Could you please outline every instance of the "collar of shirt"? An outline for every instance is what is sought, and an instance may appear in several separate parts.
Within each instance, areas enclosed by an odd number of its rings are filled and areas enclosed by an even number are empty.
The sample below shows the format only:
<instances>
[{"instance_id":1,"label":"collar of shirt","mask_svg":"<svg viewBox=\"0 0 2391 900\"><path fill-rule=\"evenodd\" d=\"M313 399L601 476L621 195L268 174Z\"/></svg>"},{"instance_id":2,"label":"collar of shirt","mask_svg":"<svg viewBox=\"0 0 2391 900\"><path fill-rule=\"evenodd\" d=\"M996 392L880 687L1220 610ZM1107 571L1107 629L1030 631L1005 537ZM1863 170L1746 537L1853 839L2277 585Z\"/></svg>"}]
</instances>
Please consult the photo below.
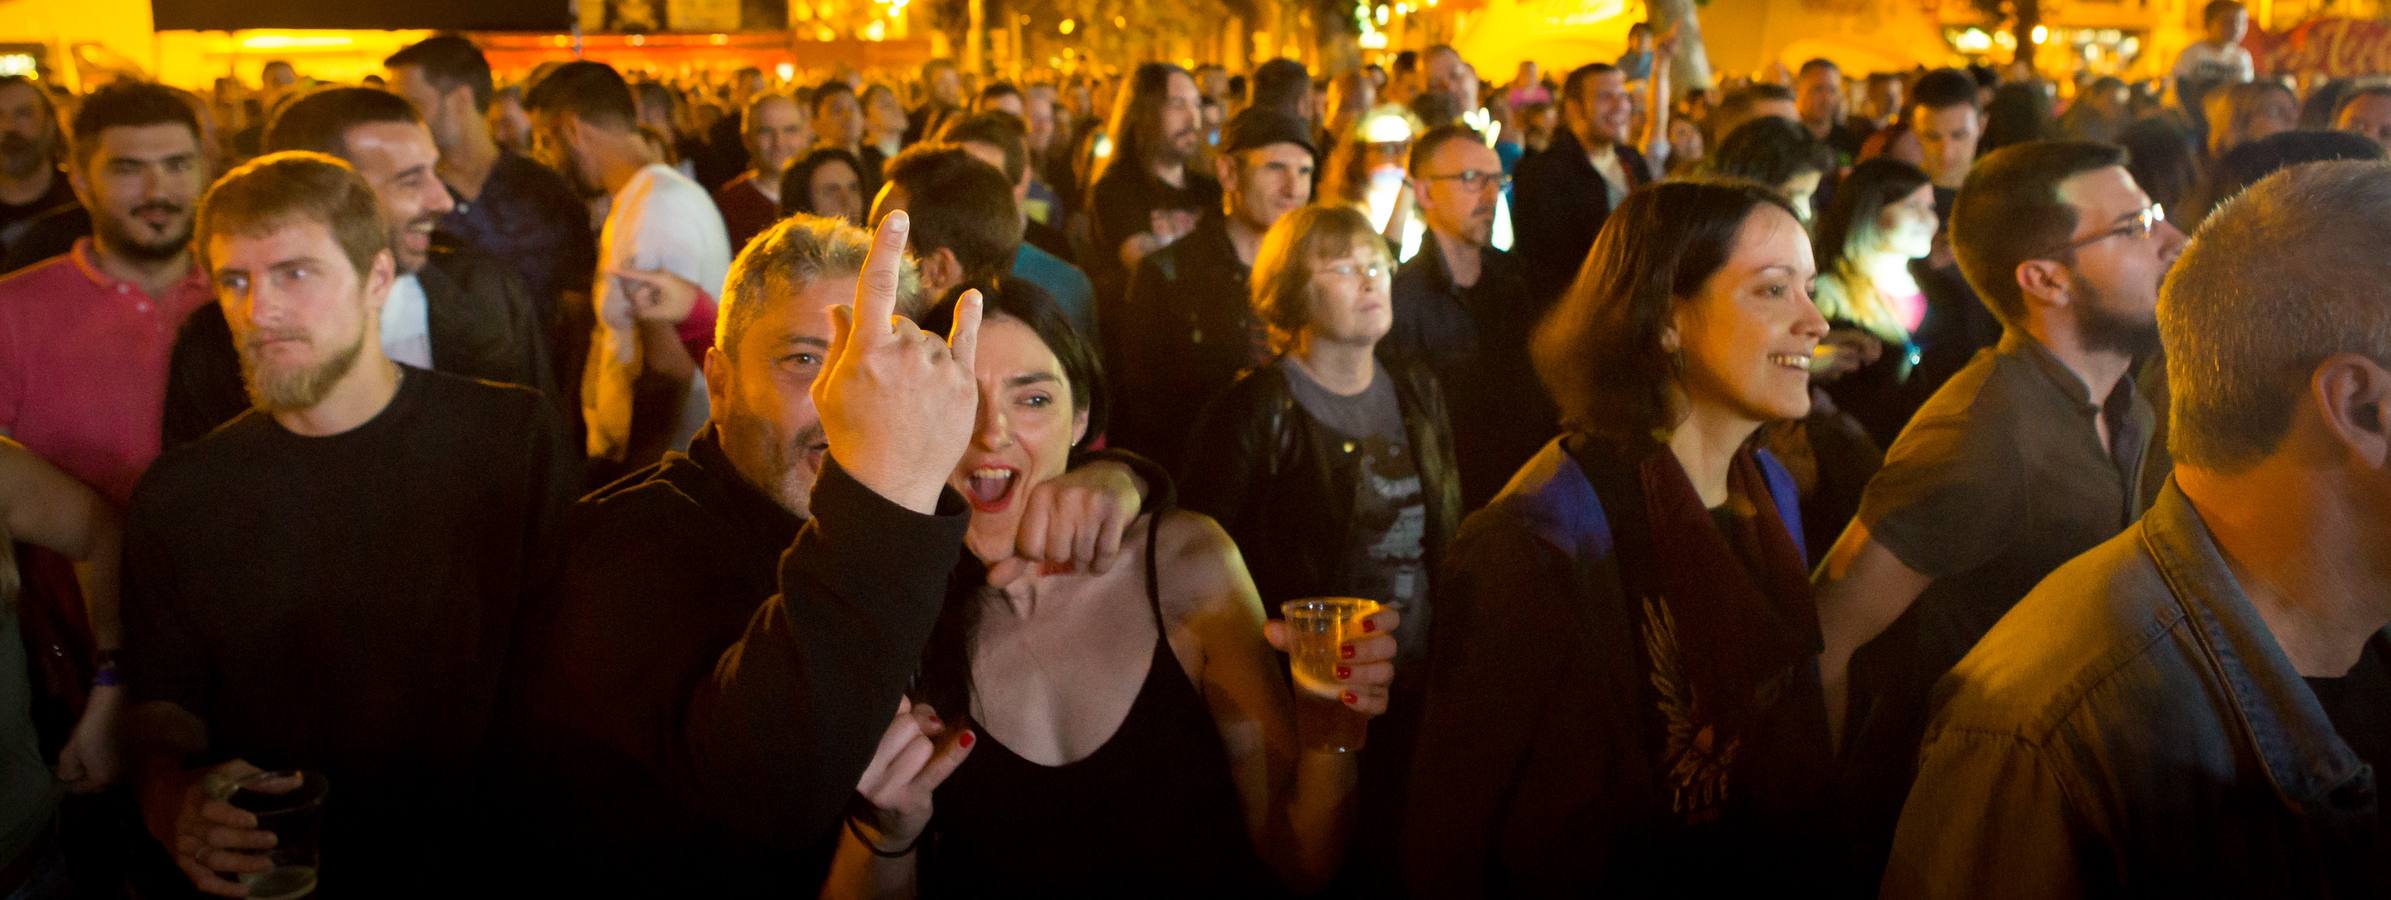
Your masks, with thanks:
<instances>
[{"instance_id":1,"label":"collar of shirt","mask_svg":"<svg viewBox=\"0 0 2391 900\"><path fill-rule=\"evenodd\" d=\"M150 295L140 286L130 281L119 279L100 268L95 257L93 238L85 237L76 241L69 255L74 265L102 294L141 298L136 302L154 303L193 295L212 296L212 285L195 257L185 277L169 288L166 296L160 297Z\"/></svg>"},{"instance_id":2,"label":"collar of shirt","mask_svg":"<svg viewBox=\"0 0 2391 900\"><path fill-rule=\"evenodd\" d=\"M394 361L424 369L433 368L428 322L428 298L417 274L409 273L396 277L380 312L380 342L386 354Z\"/></svg>"},{"instance_id":3,"label":"collar of shirt","mask_svg":"<svg viewBox=\"0 0 2391 900\"><path fill-rule=\"evenodd\" d=\"M2020 329L2005 329L1997 347L1997 352L2022 358L2030 362L2048 383L2080 411L2089 414L2098 414L2105 404L2094 401L2085 382L2036 339ZM2121 378L2113 390L2133 390L2131 378Z\"/></svg>"}]
</instances>

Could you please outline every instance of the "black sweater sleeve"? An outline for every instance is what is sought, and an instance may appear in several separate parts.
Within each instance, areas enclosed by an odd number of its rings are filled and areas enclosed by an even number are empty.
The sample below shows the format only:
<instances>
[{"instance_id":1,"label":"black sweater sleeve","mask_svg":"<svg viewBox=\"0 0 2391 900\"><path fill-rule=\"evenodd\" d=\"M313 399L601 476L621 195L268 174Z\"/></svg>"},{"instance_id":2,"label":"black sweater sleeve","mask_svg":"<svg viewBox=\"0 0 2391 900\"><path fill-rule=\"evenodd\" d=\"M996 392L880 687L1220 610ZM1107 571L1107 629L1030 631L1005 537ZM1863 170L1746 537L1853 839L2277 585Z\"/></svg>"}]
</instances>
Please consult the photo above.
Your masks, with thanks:
<instances>
[{"instance_id":1,"label":"black sweater sleeve","mask_svg":"<svg viewBox=\"0 0 2391 900\"><path fill-rule=\"evenodd\" d=\"M802 847L824 838L835 827L917 667L961 552L968 516L959 496L945 491L935 515L914 514L871 492L831 460L811 496L813 517L780 561L780 591L759 608L742 639L721 655L712 677L699 685L685 721L689 771L702 801L735 830L777 845Z\"/></svg>"}]
</instances>

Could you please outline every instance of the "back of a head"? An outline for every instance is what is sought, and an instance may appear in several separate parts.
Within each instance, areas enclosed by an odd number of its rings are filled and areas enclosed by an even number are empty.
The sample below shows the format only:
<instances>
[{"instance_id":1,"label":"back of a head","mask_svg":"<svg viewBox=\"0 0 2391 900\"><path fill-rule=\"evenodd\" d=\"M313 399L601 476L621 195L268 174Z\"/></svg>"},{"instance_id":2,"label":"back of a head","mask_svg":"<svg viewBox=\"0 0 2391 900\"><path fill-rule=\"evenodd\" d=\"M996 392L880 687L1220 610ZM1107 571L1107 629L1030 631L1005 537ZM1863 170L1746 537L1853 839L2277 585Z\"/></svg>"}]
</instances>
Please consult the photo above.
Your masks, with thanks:
<instances>
[{"instance_id":1,"label":"back of a head","mask_svg":"<svg viewBox=\"0 0 2391 900\"><path fill-rule=\"evenodd\" d=\"M1452 95L1441 91L1429 91L1415 96L1409 105L1409 110L1421 123L1424 128L1434 128L1459 122L1464 112L1460 101Z\"/></svg>"},{"instance_id":2,"label":"back of a head","mask_svg":"<svg viewBox=\"0 0 2391 900\"><path fill-rule=\"evenodd\" d=\"M1800 125L1772 116L1747 121L1729 134L1703 162L1705 170L1715 175L1751 180L1773 189L1802 174L1813 172L1823 175L1834 170L1831 150Z\"/></svg>"},{"instance_id":3,"label":"back of a head","mask_svg":"<svg viewBox=\"0 0 2391 900\"><path fill-rule=\"evenodd\" d=\"M346 134L354 126L381 123L417 124L422 121L410 103L393 94L364 88L327 88L308 93L285 106L265 128L262 146L266 152L302 150L348 158Z\"/></svg>"},{"instance_id":4,"label":"back of a head","mask_svg":"<svg viewBox=\"0 0 2391 900\"><path fill-rule=\"evenodd\" d=\"M387 251L389 236L374 191L351 166L334 156L308 151L269 153L233 169L215 182L203 196L195 219L194 242L204 268L214 269L208 258L215 238L225 236L261 237L299 220L324 225L360 276L370 270L376 256Z\"/></svg>"},{"instance_id":5,"label":"back of a head","mask_svg":"<svg viewBox=\"0 0 2391 900\"><path fill-rule=\"evenodd\" d=\"M2005 146L2056 137L2057 124L2052 101L2041 85L2034 83L2013 83L1996 88L1992 102L1986 107L1978 153L1987 153Z\"/></svg>"},{"instance_id":6,"label":"back of a head","mask_svg":"<svg viewBox=\"0 0 2391 900\"><path fill-rule=\"evenodd\" d=\"M1977 160L1953 201L1950 216L1951 245L1967 282L2002 323L2015 328L2025 322L2027 303L2014 273L2018 265L2065 243L2078 224L2075 209L2060 197L2060 184L2077 175L2126 163L2125 151L2115 145L2075 141L2039 141L2009 146Z\"/></svg>"},{"instance_id":7,"label":"back of a head","mask_svg":"<svg viewBox=\"0 0 2391 900\"><path fill-rule=\"evenodd\" d=\"M636 107L629 86L615 69L606 64L587 60L576 60L559 66L533 84L524 100L526 111L533 113L549 112L570 114L587 123L612 130L630 130L636 122Z\"/></svg>"},{"instance_id":8,"label":"back of a head","mask_svg":"<svg viewBox=\"0 0 2391 900\"><path fill-rule=\"evenodd\" d=\"M2219 162L2220 176L2243 186L2253 184L2285 168L2306 163L2353 160L2380 160L2385 158L2385 148L2364 136L2340 131L2313 130L2284 132L2242 145L2228 152Z\"/></svg>"},{"instance_id":9,"label":"back of a head","mask_svg":"<svg viewBox=\"0 0 2391 900\"><path fill-rule=\"evenodd\" d=\"M946 248L955 256L966 280L993 278L1009 271L1025 230L1011 188L1003 173L959 147L943 144L925 144L906 149L886 165L885 180L904 192L906 210L911 221L910 244L918 256Z\"/></svg>"},{"instance_id":10,"label":"back of a head","mask_svg":"<svg viewBox=\"0 0 2391 900\"><path fill-rule=\"evenodd\" d=\"M1311 85L1310 74L1302 63L1290 59L1275 58L1264 63L1255 70L1249 83L1250 87L1249 106L1275 109L1295 115L1309 96Z\"/></svg>"},{"instance_id":11,"label":"back of a head","mask_svg":"<svg viewBox=\"0 0 2391 900\"><path fill-rule=\"evenodd\" d=\"M1027 143L1026 128L1020 119L1002 111L985 111L949 119L941 128L935 140L946 144L980 143L995 147L1003 158L1002 171L1008 183L1018 185L1027 173Z\"/></svg>"},{"instance_id":12,"label":"back of a head","mask_svg":"<svg viewBox=\"0 0 2391 900\"><path fill-rule=\"evenodd\" d=\"M2270 176L2216 209L2176 262L2163 287L2157 316L2171 394L2169 448L2177 465L2225 473L2241 471L2273 454L2287 433L2317 364L2333 354L2354 353L2391 367L2391 254L2382 253L2381 236L2391 233L2391 162L2347 161L2299 165Z\"/></svg>"},{"instance_id":13,"label":"back of a head","mask_svg":"<svg viewBox=\"0 0 2391 900\"><path fill-rule=\"evenodd\" d=\"M971 105L973 109L984 111L990 109L990 103L1007 98L1026 101L1018 87L1007 81L994 81L981 88L975 96Z\"/></svg>"},{"instance_id":14,"label":"back of a head","mask_svg":"<svg viewBox=\"0 0 2391 900\"><path fill-rule=\"evenodd\" d=\"M412 67L420 69L427 80L444 93L460 86L470 88L476 110L488 112L494 89L491 71L485 56L468 38L452 33L444 33L419 41L386 58L384 65L389 68Z\"/></svg>"},{"instance_id":15,"label":"back of a head","mask_svg":"<svg viewBox=\"0 0 2391 900\"><path fill-rule=\"evenodd\" d=\"M2117 142L2129 152L2128 168L2135 180L2153 200L2171 209L2181 208L2191 199L2201 180L2202 166L2199 149L2188 131L2169 117L2154 116L2134 121L2119 134Z\"/></svg>"},{"instance_id":16,"label":"back of a head","mask_svg":"<svg viewBox=\"0 0 2391 900\"><path fill-rule=\"evenodd\" d=\"M1961 105L1978 106L1978 84L1975 78L1961 70L1946 68L1929 72L1919 78L1911 93L1911 107L1935 111Z\"/></svg>"},{"instance_id":17,"label":"back of a head","mask_svg":"<svg viewBox=\"0 0 2391 900\"><path fill-rule=\"evenodd\" d=\"M201 132L196 113L170 89L157 84L126 79L104 86L86 96L76 108L69 131L73 157L79 170L98 152L102 133L109 128L157 125L182 125L190 130L196 143Z\"/></svg>"},{"instance_id":18,"label":"back of a head","mask_svg":"<svg viewBox=\"0 0 2391 900\"><path fill-rule=\"evenodd\" d=\"M1675 393L1676 361L1661 341L1680 299L1694 297L1732 255L1745 221L1764 205L1794 216L1792 209L1770 189L1738 181L1679 180L1661 182L1632 192L1607 218L1577 276L1536 329L1529 348L1534 368L1559 407L1564 428L1599 433L1626 440L1648 440L1655 431L1674 427L1681 412Z\"/></svg>"}]
</instances>

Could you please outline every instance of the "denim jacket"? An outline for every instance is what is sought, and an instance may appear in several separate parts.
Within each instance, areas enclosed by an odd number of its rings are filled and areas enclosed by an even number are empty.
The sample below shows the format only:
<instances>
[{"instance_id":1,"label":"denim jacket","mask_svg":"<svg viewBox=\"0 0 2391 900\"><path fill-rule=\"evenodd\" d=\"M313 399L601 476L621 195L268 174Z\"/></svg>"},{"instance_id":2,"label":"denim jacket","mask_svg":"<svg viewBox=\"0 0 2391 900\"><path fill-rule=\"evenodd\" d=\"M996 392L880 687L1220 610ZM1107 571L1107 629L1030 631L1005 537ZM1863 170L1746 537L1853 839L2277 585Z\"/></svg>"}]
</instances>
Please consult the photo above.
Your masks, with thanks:
<instances>
[{"instance_id":1,"label":"denim jacket","mask_svg":"<svg viewBox=\"0 0 2391 900\"><path fill-rule=\"evenodd\" d=\"M2057 570L2005 617L1937 687L1938 712L1925 738L1919 777L1903 812L1882 890L1886 897L2385 897L2375 773L2345 744L2246 596L2191 502L2171 482L2140 523Z\"/></svg>"}]
</instances>

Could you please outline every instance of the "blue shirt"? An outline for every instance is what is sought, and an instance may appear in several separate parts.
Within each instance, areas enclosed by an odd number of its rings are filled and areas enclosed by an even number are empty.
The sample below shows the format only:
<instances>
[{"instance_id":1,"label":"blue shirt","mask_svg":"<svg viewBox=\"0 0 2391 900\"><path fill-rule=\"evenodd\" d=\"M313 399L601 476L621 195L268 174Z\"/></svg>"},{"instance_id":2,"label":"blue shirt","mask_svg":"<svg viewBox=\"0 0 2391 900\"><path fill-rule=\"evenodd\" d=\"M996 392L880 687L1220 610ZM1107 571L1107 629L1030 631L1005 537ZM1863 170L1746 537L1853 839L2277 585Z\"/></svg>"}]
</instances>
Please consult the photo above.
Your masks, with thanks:
<instances>
[{"instance_id":1,"label":"blue shirt","mask_svg":"<svg viewBox=\"0 0 2391 900\"><path fill-rule=\"evenodd\" d=\"M1047 292L1082 336L1092 344L1098 340L1094 291L1091 281L1082 271L1063 260L1025 241L1017 252L1011 274L1031 282Z\"/></svg>"}]
</instances>

